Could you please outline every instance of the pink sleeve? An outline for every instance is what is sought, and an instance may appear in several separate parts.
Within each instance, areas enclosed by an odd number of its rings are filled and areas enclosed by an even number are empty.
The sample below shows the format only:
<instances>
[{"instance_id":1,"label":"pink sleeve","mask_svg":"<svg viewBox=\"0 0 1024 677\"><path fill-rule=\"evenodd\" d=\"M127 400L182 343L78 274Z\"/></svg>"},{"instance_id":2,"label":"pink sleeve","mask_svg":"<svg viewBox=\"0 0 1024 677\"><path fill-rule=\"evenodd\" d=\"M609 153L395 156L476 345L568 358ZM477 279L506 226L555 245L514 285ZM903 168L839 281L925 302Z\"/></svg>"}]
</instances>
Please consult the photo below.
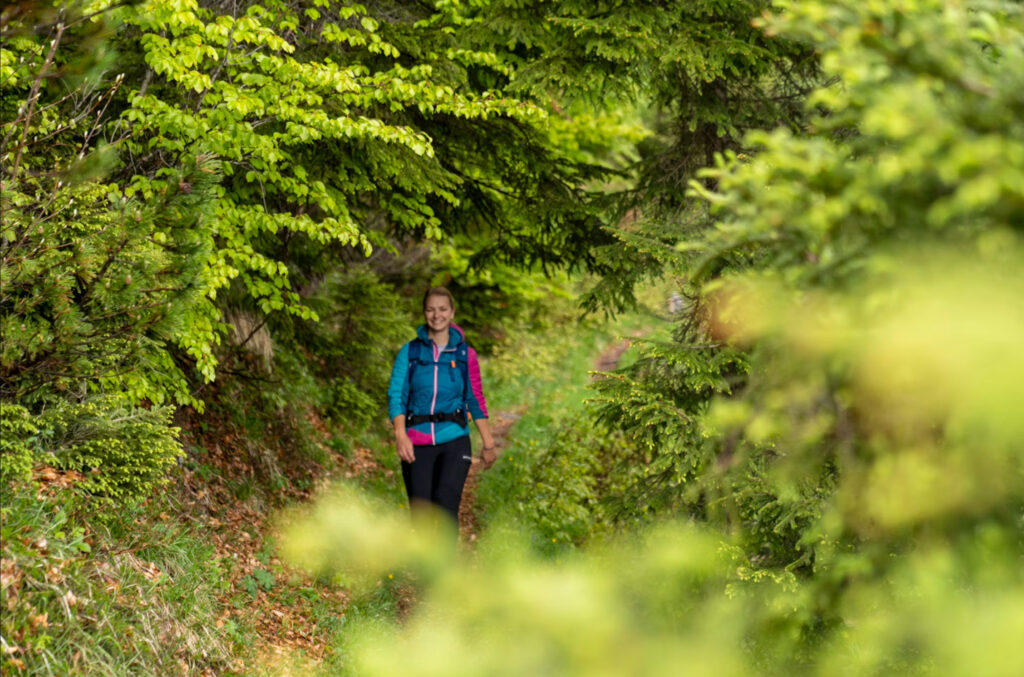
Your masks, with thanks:
<instances>
[{"instance_id":1,"label":"pink sleeve","mask_svg":"<svg viewBox=\"0 0 1024 677\"><path fill-rule=\"evenodd\" d=\"M478 406L479 412L474 410L472 401L468 402L472 414L478 418L488 418L488 412L485 398L483 393L482 382L479 364L476 352L472 347L468 347L468 368L472 397Z\"/></svg>"}]
</instances>

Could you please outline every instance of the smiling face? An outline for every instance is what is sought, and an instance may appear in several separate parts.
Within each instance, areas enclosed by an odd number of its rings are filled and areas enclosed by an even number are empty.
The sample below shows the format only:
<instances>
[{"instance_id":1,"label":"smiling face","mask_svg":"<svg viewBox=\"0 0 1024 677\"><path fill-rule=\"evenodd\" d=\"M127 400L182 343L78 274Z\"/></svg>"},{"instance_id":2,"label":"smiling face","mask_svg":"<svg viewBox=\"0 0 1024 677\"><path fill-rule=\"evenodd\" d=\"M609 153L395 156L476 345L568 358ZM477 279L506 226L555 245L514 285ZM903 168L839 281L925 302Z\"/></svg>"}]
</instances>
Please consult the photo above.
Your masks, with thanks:
<instances>
[{"instance_id":1,"label":"smiling face","mask_svg":"<svg viewBox=\"0 0 1024 677\"><path fill-rule=\"evenodd\" d=\"M427 297L424 306L424 314L427 326L432 333L440 333L447 330L454 317L454 309L450 300L445 295L435 295L433 294Z\"/></svg>"}]
</instances>

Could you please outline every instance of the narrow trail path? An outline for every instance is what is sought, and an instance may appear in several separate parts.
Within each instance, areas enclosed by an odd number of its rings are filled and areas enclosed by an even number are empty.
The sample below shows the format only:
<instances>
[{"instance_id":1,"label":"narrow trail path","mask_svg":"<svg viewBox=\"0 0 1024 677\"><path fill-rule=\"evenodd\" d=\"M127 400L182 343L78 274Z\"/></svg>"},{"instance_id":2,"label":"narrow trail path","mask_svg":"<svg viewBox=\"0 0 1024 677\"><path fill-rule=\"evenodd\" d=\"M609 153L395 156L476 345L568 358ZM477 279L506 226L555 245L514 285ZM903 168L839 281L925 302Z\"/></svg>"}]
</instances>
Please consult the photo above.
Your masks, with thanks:
<instances>
[{"instance_id":1,"label":"narrow trail path","mask_svg":"<svg viewBox=\"0 0 1024 677\"><path fill-rule=\"evenodd\" d=\"M627 339L608 347L598 358L595 363L595 371L605 372L613 370L617 368L622 356L631 345L631 341ZM635 332L634 337L640 337L643 332ZM595 375L598 379L601 375Z\"/></svg>"},{"instance_id":2,"label":"narrow trail path","mask_svg":"<svg viewBox=\"0 0 1024 677\"><path fill-rule=\"evenodd\" d=\"M478 456L474 456L464 489L459 512L459 529L461 542L468 544L475 543L479 535L479 527L476 509L476 491L482 473L489 468ZM505 441L511 429L527 409L526 404L515 409L498 412L491 421L492 433L499 458L505 447Z\"/></svg>"}]
</instances>

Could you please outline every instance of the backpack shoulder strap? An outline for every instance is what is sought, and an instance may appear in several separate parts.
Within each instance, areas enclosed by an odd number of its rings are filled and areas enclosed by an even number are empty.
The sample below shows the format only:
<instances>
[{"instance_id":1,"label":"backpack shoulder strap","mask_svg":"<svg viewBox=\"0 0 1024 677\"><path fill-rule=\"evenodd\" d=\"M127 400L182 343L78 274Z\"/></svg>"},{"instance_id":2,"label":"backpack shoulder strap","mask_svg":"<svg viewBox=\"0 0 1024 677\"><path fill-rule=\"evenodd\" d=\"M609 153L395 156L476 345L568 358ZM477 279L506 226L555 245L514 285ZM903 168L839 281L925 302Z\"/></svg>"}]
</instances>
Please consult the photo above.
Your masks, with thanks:
<instances>
[{"instance_id":1,"label":"backpack shoulder strap","mask_svg":"<svg viewBox=\"0 0 1024 677\"><path fill-rule=\"evenodd\" d=\"M468 360L468 345L463 341L459 346L456 352L456 361L461 372L466 389L472 389L469 373Z\"/></svg>"},{"instance_id":2,"label":"backpack shoulder strap","mask_svg":"<svg viewBox=\"0 0 1024 677\"><path fill-rule=\"evenodd\" d=\"M407 416L411 416L412 394L412 389L411 387L414 371L420 362L421 342L417 339L412 339L408 344L408 369L406 378L409 385L408 398L406 404L406 410Z\"/></svg>"}]
</instances>

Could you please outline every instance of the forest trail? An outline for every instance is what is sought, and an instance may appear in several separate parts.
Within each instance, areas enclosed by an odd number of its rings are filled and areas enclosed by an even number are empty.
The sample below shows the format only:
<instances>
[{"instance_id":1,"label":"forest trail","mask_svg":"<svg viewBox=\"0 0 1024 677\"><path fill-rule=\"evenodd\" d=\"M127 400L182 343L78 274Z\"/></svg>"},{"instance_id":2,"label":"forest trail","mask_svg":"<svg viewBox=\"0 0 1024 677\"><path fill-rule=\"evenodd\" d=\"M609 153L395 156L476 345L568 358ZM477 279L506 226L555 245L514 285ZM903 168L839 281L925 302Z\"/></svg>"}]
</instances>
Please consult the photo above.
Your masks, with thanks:
<instances>
[{"instance_id":1,"label":"forest trail","mask_svg":"<svg viewBox=\"0 0 1024 677\"><path fill-rule=\"evenodd\" d=\"M607 372L617 368L622 356L631 345L631 339L625 339L611 346L604 351L596 360L594 370L600 372ZM641 336L646 332L640 331L636 331L632 335L635 339ZM594 378L600 378L600 375L595 373Z\"/></svg>"},{"instance_id":2,"label":"forest trail","mask_svg":"<svg viewBox=\"0 0 1024 677\"><path fill-rule=\"evenodd\" d=\"M479 456L474 456L464 488L459 511L459 529L461 543L470 544L475 542L479 535L478 517L476 513L476 490L480 479L481 473L491 467L485 465ZM505 441L511 429L522 416L527 407L523 405L509 411L499 411L491 421L492 434L497 448L496 453L500 456L505 447Z\"/></svg>"}]
</instances>

